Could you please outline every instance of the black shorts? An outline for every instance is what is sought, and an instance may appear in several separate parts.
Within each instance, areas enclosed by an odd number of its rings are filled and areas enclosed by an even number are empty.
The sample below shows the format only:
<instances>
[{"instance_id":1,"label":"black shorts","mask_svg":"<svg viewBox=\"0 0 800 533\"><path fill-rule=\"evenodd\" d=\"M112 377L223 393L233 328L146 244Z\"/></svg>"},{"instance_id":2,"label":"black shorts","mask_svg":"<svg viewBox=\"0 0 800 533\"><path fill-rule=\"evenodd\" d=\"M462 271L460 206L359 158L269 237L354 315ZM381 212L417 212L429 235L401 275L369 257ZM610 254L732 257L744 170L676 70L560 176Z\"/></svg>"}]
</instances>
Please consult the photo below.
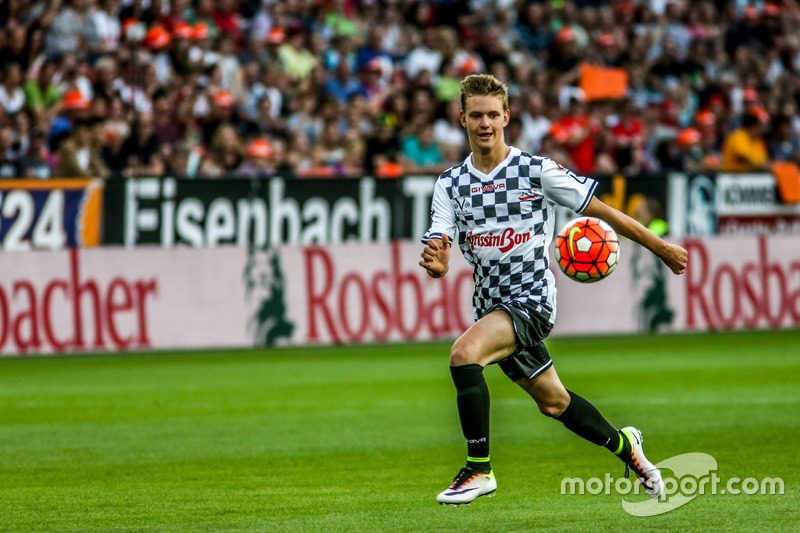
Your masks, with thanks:
<instances>
[{"instance_id":1,"label":"black shorts","mask_svg":"<svg viewBox=\"0 0 800 533\"><path fill-rule=\"evenodd\" d=\"M498 304L489 309L487 313L496 310L506 311L510 316L514 326L517 351L508 357L497 362L505 374L513 381L525 378L531 379L539 375L552 365L552 360L543 342L554 326L537 312L534 304L525 302L513 301L505 304Z\"/></svg>"}]
</instances>

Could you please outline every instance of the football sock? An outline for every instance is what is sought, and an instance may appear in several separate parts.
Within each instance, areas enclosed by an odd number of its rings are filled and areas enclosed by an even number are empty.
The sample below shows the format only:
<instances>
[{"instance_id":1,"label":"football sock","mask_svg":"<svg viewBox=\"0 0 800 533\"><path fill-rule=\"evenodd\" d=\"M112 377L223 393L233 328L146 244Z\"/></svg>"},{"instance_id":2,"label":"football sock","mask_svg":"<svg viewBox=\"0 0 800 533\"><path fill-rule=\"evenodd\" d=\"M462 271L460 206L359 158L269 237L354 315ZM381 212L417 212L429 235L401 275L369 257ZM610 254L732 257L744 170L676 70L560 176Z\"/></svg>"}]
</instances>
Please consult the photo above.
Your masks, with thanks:
<instances>
[{"instance_id":1,"label":"football sock","mask_svg":"<svg viewBox=\"0 0 800 533\"><path fill-rule=\"evenodd\" d=\"M610 446L606 446L624 462L630 459L631 455L631 444L629 440L623 433L618 431L619 437L619 442L616 448L614 449Z\"/></svg>"},{"instance_id":2,"label":"football sock","mask_svg":"<svg viewBox=\"0 0 800 533\"><path fill-rule=\"evenodd\" d=\"M490 457L479 458L467 456L467 467L478 473L487 473L491 472Z\"/></svg>"},{"instance_id":3,"label":"football sock","mask_svg":"<svg viewBox=\"0 0 800 533\"><path fill-rule=\"evenodd\" d=\"M597 409L584 398L568 390L571 399L570 403L563 413L555 419L563 423L565 427L583 438L599 446L605 446L614 453L619 446L621 436L616 429L610 425Z\"/></svg>"},{"instance_id":4,"label":"football sock","mask_svg":"<svg viewBox=\"0 0 800 533\"><path fill-rule=\"evenodd\" d=\"M468 364L450 368L453 381L456 387L458 412L464 437L467 439L468 457L475 458L487 458L485 465L488 468L489 448L489 427L490 401L488 388L483 375L483 366L476 364Z\"/></svg>"}]
</instances>

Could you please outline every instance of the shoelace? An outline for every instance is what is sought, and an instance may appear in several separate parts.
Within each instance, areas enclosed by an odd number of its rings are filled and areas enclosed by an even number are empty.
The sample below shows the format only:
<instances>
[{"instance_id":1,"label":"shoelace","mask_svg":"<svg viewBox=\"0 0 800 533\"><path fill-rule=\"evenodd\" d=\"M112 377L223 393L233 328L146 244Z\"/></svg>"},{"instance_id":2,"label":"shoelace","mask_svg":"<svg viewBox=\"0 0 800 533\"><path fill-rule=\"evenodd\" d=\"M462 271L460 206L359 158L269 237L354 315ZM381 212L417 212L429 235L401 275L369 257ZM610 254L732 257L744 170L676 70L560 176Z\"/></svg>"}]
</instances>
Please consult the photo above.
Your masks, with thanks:
<instances>
[{"instance_id":1,"label":"shoelace","mask_svg":"<svg viewBox=\"0 0 800 533\"><path fill-rule=\"evenodd\" d=\"M466 467L461 469L455 478L451 486L452 489L457 488L467 483L474 477L479 474L471 469Z\"/></svg>"},{"instance_id":2,"label":"shoelace","mask_svg":"<svg viewBox=\"0 0 800 533\"><path fill-rule=\"evenodd\" d=\"M631 454L631 462L625 462L625 472L624 474L625 478L629 478L629 471L632 469L637 477L643 477L646 481L650 477L645 473L634 456ZM633 464L633 468L631 468L631 464Z\"/></svg>"}]
</instances>

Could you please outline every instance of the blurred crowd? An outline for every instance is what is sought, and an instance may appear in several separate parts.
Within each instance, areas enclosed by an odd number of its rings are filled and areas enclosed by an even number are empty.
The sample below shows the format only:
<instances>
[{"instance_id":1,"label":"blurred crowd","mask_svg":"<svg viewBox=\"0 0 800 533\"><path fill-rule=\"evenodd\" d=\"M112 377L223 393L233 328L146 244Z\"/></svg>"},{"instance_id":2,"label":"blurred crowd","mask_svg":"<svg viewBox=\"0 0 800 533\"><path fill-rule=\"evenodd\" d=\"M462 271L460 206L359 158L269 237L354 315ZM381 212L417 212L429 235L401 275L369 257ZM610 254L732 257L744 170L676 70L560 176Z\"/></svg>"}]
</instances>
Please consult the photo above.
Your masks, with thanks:
<instances>
[{"instance_id":1,"label":"blurred crowd","mask_svg":"<svg viewBox=\"0 0 800 533\"><path fill-rule=\"evenodd\" d=\"M469 150L459 119L459 82L467 74L487 71L509 85L511 115L506 141L528 152L544 155L583 174L767 169L773 160L800 160L798 101L800 94L800 8L795 1L646 0L632 1L551 0L0 0L0 177L117 177L170 175L207 179L235 175L305 177L434 174L464 159ZM624 71L628 89L619 99L593 99L581 89L582 63Z\"/></svg>"}]
</instances>

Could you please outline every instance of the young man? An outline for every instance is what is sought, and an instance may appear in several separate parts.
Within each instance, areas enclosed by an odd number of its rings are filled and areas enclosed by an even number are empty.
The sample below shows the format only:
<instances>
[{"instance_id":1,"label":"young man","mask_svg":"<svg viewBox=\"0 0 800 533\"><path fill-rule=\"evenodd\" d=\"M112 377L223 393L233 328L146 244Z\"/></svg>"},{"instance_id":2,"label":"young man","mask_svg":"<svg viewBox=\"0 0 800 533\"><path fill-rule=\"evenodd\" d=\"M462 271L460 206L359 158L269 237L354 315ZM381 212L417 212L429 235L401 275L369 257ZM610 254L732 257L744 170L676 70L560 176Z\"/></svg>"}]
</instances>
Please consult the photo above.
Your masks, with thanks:
<instances>
[{"instance_id":1,"label":"young man","mask_svg":"<svg viewBox=\"0 0 800 533\"><path fill-rule=\"evenodd\" d=\"M506 86L489 75L470 75L461 82L461 124L466 128L472 152L461 165L445 171L437 180L432 203L432 224L423 239L425 246L420 264L434 279L447 274L451 242L457 233L459 245L466 259L474 268L475 289L473 301L476 322L453 344L450 354L451 374L456 387L458 411L468 450L467 464L456 476L451 486L436 496L441 504L465 504L482 495L491 495L498 487L489 462L489 393L483 374L484 366L497 362L504 372L533 398L542 413L556 419L578 435L615 453L637 476L650 496L657 497L664 491L660 471L643 455L641 431L631 426L617 430L607 422L594 406L562 385L543 342L554 324L556 309L554 279L548 267L547 250L551 242L554 203L566 206L581 214L605 219L619 234L638 243L655 253L676 275L684 272L688 253L680 246L669 244L631 218L610 207L593 196L596 183L590 178L580 177L548 159L526 154L506 144L503 129L510 119ZM494 240L475 238L508 231L530 235L512 248L489 245Z\"/></svg>"}]
</instances>

